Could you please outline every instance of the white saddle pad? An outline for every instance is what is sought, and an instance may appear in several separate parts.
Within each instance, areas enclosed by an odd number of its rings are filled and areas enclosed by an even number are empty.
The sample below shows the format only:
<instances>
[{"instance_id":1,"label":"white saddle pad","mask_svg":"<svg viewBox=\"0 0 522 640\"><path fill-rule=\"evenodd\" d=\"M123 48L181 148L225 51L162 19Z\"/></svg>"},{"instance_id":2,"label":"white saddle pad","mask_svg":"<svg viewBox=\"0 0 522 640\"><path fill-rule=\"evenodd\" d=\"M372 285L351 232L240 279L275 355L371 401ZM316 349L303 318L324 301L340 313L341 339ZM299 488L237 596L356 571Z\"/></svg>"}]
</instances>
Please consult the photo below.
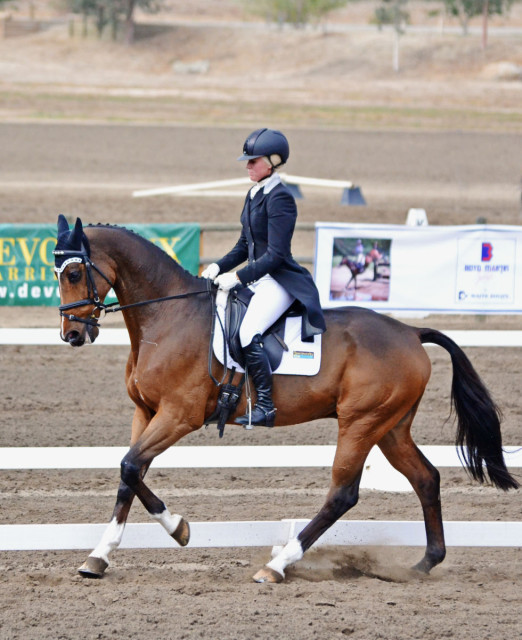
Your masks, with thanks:
<instances>
[{"instance_id":1,"label":"white saddle pad","mask_svg":"<svg viewBox=\"0 0 522 640\"><path fill-rule=\"evenodd\" d=\"M280 374L313 376L319 372L321 360L321 335L316 335L313 342L302 342L301 337L301 317L289 317L286 322L284 341L290 351L284 351L280 365L273 373ZM217 311L222 324L216 319L213 345L214 353L220 363L224 365L223 331L225 312L219 305ZM245 370L231 357L227 345L226 350L226 360L228 369L234 367L241 373Z\"/></svg>"}]
</instances>

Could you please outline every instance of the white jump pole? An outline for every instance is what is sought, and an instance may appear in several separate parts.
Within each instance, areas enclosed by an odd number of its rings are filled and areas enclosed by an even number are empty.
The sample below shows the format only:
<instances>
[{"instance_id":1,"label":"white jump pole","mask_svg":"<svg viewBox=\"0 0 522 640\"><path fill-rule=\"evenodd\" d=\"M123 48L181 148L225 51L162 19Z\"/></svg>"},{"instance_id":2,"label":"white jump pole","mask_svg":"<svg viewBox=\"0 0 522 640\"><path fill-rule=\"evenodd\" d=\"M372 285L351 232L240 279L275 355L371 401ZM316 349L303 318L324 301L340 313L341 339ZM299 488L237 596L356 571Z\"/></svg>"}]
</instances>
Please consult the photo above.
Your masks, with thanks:
<instances>
[{"instance_id":1,"label":"white jump pole","mask_svg":"<svg viewBox=\"0 0 522 640\"><path fill-rule=\"evenodd\" d=\"M240 178L234 179L190 184L159 188L133 191L132 196L134 197L146 197L160 195L173 194L187 192L231 186L252 184L249 178Z\"/></svg>"},{"instance_id":2,"label":"white jump pole","mask_svg":"<svg viewBox=\"0 0 522 640\"><path fill-rule=\"evenodd\" d=\"M280 173L282 181L291 184L298 184L312 186L331 188L351 188L355 185L350 181L343 181L327 179L312 178L292 175L284 173Z\"/></svg>"},{"instance_id":3,"label":"white jump pole","mask_svg":"<svg viewBox=\"0 0 522 640\"><path fill-rule=\"evenodd\" d=\"M237 179L232 179L172 186L141 190L137 190L132 193L132 197L146 197L159 195L178 194L188 194L193 195L196 191L243 185L251 185L252 183L249 178L239 178ZM344 181L328 179L312 178L281 173L280 174L282 181L289 184L304 185L329 188L334 188L349 189L355 187L351 181Z\"/></svg>"}]
</instances>

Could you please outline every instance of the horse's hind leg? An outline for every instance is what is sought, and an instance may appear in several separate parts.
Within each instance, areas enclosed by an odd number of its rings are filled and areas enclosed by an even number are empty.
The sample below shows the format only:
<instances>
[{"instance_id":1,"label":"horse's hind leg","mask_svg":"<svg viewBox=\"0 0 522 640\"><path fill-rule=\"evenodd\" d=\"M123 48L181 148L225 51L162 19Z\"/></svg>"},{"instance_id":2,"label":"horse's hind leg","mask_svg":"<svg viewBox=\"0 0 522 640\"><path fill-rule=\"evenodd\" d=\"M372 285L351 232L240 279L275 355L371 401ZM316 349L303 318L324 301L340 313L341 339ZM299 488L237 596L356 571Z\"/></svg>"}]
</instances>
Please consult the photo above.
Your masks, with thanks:
<instances>
[{"instance_id":1,"label":"horse's hind leg","mask_svg":"<svg viewBox=\"0 0 522 640\"><path fill-rule=\"evenodd\" d=\"M443 561L446 553L443 528L440 494L440 475L438 471L427 459L417 447L411 437L409 430L414 416L409 414L393 430L389 432L379 441L378 445L389 462L408 479L420 500L422 506L427 539L427 545L425 554L421 561L413 568L427 574L435 566Z\"/></svg>"},{"instance_id":2,"label":"horse's hind leg","mask_svg":"<svg viewBox=\"0 0 522 640\"><path fill-rule=\"evenodd\" d=\"M301 559L305 551L309 549L318 538L352 507L356 505L359 495L359 488L364 462L369 451L368 444L342 442L338 444L332 472L332 483L323 507L304 529L281 550L266 566L256 573L253 579L257 582L281 582L284 578L284 569L291 564Z\"/></svg>"}]
</instances>

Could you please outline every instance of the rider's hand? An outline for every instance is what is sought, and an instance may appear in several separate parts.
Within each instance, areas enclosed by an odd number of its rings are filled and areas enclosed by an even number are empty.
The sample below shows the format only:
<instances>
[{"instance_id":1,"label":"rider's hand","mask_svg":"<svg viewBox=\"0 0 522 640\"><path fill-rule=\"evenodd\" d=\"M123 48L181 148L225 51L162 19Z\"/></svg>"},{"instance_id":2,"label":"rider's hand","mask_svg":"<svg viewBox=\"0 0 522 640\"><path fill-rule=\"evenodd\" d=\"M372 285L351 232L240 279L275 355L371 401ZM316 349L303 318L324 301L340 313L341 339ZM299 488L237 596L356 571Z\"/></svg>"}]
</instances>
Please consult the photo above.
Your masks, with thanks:
<instances>
[{"instance_id":1,"label":"rider's hand","mask_svg":"<svg viewBox=\"0 0 522 640\"><path fill-rule=\"evenodd\" d=\"M226 273L219 276L215 279L215 284L217 284L220 289L224 291L229 291L237 285L241 283L235 271L230 273Z\"/></svg>"},{"instance_id":2,"label":"rider's hand","mask_svg":"<svg viewBox=\"0 0 522 640\"><path fill-rule=\"evenodd\" d=\"M202 279L203 278L210 279L214 281L218 275L219 274L220 268L218 264L216 263L212 263L207 266L207 267L201 274Z\"/></svg>"}]
</instances>

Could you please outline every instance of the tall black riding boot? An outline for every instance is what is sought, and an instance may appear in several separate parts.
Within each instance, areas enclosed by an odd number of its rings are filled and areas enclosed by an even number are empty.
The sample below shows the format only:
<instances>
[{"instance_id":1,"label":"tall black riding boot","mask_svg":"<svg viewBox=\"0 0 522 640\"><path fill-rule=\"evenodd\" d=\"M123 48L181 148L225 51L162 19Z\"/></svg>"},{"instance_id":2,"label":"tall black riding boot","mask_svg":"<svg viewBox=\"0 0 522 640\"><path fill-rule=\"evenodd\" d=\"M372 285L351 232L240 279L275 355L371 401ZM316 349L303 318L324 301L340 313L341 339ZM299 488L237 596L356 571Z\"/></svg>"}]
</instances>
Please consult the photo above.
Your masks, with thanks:
<instances>
[{"instance_id":1,"label":"tall black riding boot","mask_svg":"<svg viewBox=\"0 0 522 640\"><path fill-rule=\"evenodd\" d=\"M246 365L248 372L252 378L257 394L257 399L251 414L251 425L273 427L274 423L276 410L273 403L272 396L272 374L268 356L263 347L261 335L257 334L249 345L243 349ZM249 412L235 420L236 424L249 425Z\"/></svg>"}]
</instances>

